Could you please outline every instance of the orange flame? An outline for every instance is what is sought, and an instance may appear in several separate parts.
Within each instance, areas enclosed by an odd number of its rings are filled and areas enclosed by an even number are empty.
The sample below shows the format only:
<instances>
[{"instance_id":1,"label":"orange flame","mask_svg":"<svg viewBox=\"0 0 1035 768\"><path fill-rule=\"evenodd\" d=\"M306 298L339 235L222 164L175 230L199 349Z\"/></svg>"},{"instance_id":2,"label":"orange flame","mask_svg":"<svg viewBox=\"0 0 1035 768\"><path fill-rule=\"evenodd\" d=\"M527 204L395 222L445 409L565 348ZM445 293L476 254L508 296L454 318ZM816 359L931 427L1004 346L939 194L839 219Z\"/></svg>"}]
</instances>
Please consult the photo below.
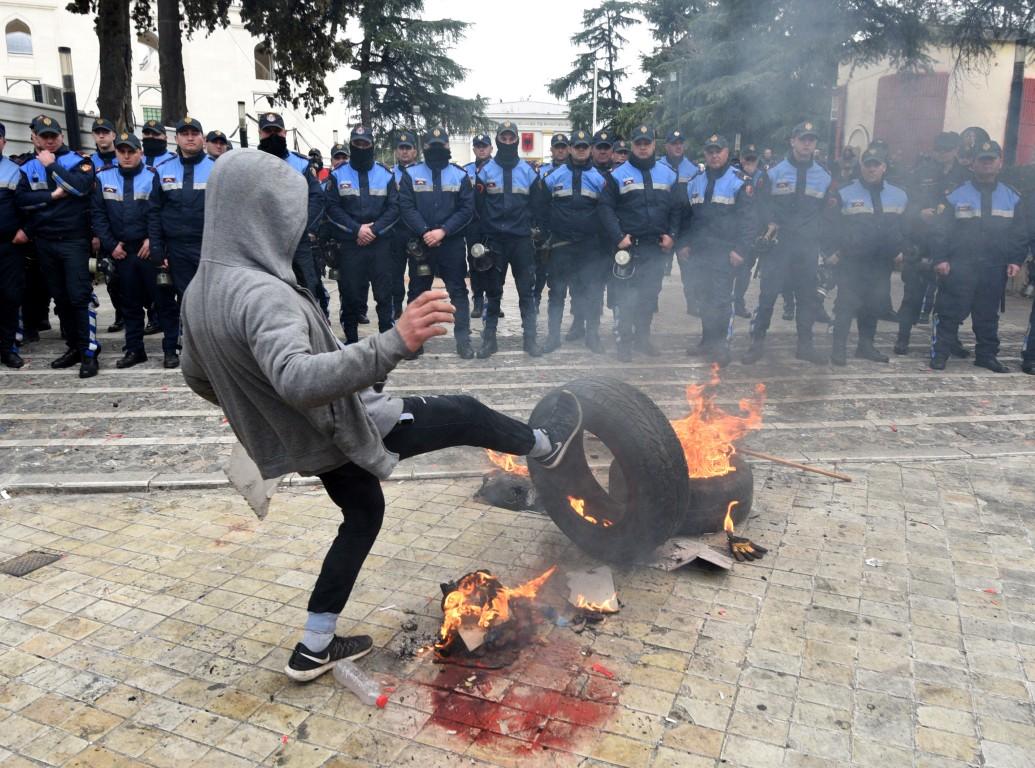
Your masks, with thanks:
<instances>
[{"instance_id":1,"label":"orange flame","mask_svg":"<svg viewBox=\"0 0 1035 768\"><path fill-rule=\"evenodd\" d=\"M585 500L577 497L569 496L567 498L570 506L575 513L589 523L596 525L601 525L605 528L613 526L613 522L607 519L600 521L593 516L585 512Z\"/></svg>"},{"instance_id":2,"label":"orange flame","mask_svg":"<svg viewBox=\"0 0 1035 768\"><path fill-rule=\"evenodd\" d=\"M486 452L491 462L505 472L521 476L529 476L529 471L527 467L518 463L515 456L486 449Z\"/></svg>"},{"instance_id":3,"label":"orange flame","mask_svg":"<svg viewBox=\"0 0 1035 768\"><path fill-rule=\"evenodd\" d=\"M736 500L734 500L729 503L723 525L725 533L734 533L734 523L732 517L732 511L740 502Z\"/></svg>"},{"instance_id":4,"label":"orange flame","mask_svg":"<svg viewBox=\"0 0 1035 768\"><path fill-rule=\"evenodd\" d=\"M495 625L507 622L510 618L510 599L534 599L540 589L556 570L554 565L541 575L515 588L505 588L494 575L484 571L477 571L461 578L456 588L445 597L443 604L444 619L440 631L440 639L435 646L442 649L450 645L456 633L465 625L487 629Z\"/></svg>"},{"instance_id":5,"label":"orange flame","mask_svg":"<svg viewBox=\"0 0 1035 768\"><path fill-rule=\"evenodd\" d=\"M587 600L584 595L579 594L576 599L575 608L598 613L616 613L619 609L617 593L615 592L608 599L601 603L594 603Z\"/></svg>"},{"instance_id":6,"label":"orange flame","mask_svg":"<svg viewBox=\"0 0 1035 768\"><path fill-rule=\"evenodd\" d=\"M691 478L705 478L725 475L735 470L730 462L736 450L733 443L762 424L762 412L765 400L765 384L756 384L754 397L740 399L739 408L743 415L728 414L715 404L715 391L720 382L718 365L712 365L710 382L700 385L688 384L686 392L691 412L686 418L672 421L672 426L682 446Z\"/></svg>"}]
</instances>

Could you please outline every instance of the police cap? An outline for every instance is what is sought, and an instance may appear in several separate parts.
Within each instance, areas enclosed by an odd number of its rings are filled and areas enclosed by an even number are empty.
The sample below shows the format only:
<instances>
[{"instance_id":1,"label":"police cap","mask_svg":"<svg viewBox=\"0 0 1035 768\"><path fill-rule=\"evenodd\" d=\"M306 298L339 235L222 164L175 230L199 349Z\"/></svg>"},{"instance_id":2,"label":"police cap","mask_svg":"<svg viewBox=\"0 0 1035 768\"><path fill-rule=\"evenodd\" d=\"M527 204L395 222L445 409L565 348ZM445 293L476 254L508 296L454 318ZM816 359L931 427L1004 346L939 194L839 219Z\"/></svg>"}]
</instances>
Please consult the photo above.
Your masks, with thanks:
<instances>
[{"instance_id":1,"label":"police cap","mask_svg":"<svg viewBox=\"0 0 1035 768\"><path fill-rule=\"evenodd\" d=\"M655 131L653 127L646 124L642 124L632 129L630 140L634 143L639 140L655 141Z\"/></svg>"},{"instance_id":2,"label":"police cap","mask_svg":"<svg viewBox=\"0 0 1035 768\"><path fill-rule=\"evenodd\" d=\"M109 131L114 132L115 128L113 123L109 120L102 117L98 117L92 122L91 132L104 131Z\"/></svg>"},{"instance_id":3,"label":"police cap","mask_svg":"<svg viewBox=\"0 0 1035 768\"><path fill-rule=\"evenodd\" d=\"M355 125L350 134L350 144L356 141L365 141L373 144L374 140L374 136L372 130L368 127L361 125Z\"/></svg>"},{"instance_id":4,"label":"police cap","mask_svg":"<svg viewBox=\"0 0 1035 768\"><path fill-rule=\"evenodd\" d=\"M609 147L613 146L614 140L614 134L606 130L600 130L595 133L593 137L593 142L594 146L605 146Z\"/></svg>"},{"instance_id":5,"label":"police cap","mask_svg":"<svg viewBox=\"0 0 1035 768\"><path fill-rule=\"evenodd\" d=\"M568 136L562 133L555 133L551 138L551 147L558 146L569 146L570 142Z\"/></svg>"},{"instance_id":6,"label":"police cap","mask_svg":"<svg viewBox=\"0 0 1035 768\"><path fill-rule=\"evenodd\" d=\"M260 131L267 128L276 127L282 129L286 128L283 118L280 114L272 112L268 112L260 115L258 122L259 129Z\"/></svg>"},{"instance_id":7,"label":"police cap","mask_svg":"<svg viewBox=\"0 0 1035 768\"><path fill-rule=\"evenodd\" d=\"M757 158L760 154L755 144L747 144L743 149L740 154L742 158Z\"/></svg>"},{"instance_id":8,"label":"police cap","mask_svg":"<svg viewBox=\"0 0 1035 768\"><path fill-rule=\"evenodd\" d=\"M707 138L704 143L704 149L707 150L711 148L726 149L729 145L728 141L722 136L717 134L713 134Z\"/></svg>"},{"instance_id":9,"label":"police cap","mask_svg":"<svg viewBox=\"0 0 1035 768\"><path fill-rule=\"evenodd\" d=\"M405 146L416 147L417 143L416 135L412 132L403 130L398 133L396 141L396 147L403 147Z\"/></svg>"},{"instance_id":10,"label":"police cap","mask_svg":"<svg viewBox=\"0 0 1035 768\"><path fill-rule=\"evenodd\" d=\"M672 144L679 143L683 143L685 139L684 133L677 129L669 132L666 138L666 143Z\"/></svg>"},{"instance_id":11,"label":"police cap","mask_svg":"<svg viewBox=\"0 0 1035 768\"><path fill-rule=\"evenodd\" d=\"M152 119L145 121L142 127L142 134L146 136L149 135L156 135L164 137L166 133L165 127L157 120Z\"/></svg>"},{"instance_id":12,"label":"police cap","mask_svg":"<svg viewBox=\"0 0 1035 768\"><path fill-rule=\"evenodd\" d=\"M331 146L330 153L331 157L343 156L348 157L350 153L349 152L346 146L340 143L337 143Z\"/></svg>"},{"instance_id":13,"label":"police cap","mask_svg":"<svg viewBox=\"0 0 1035 768\"><path fill-rule=\"evenodd\" d=\"M614 151L617 153L628 153L630 150L629 143L624 140L618 140L613 146Z\"/></svg>"},{"instance_id":14,"label":"police cap","mask_svg":"<svg viewBox=\"0 0 1035 768\"><path fill-rule=\"evenodd\" d=\"M861 154L860 162L865 165L874 161L881 163L886 164L888 160L888 155L886 149L881 146L875 146L871 145Z\"/></svg>"},{"instance_id":15,"label":"police cap","mask_svg":"<svg viewBox=\"0 0 1035 768\"><path fill-rule=\"evenodd\" d=\"M225 143L227 139L224 133L220 130L213 130L208 132L206 136L206 142L214 142L221 141Z\"/></svg>"},{"instance_id":16,"label":"police cap","mask_svg":"<svg viewBox=\"0 0 1035 768\"><path fill-rule=\"evenodd\" d=\"M1000 145L994 141L986 141L976 145L974 149L975 153L975 159L992 158L997 159L1002 157L1002 151Z\"/></svg>"},{"instance_id":17,"label":"police cap","mask_svg":"<svg viewBox=\"0 0 1035 768\"><path fill-rule=\"evenodd\" d=\"M444 128L436 127L426 133L424 139L424 143L428 145L432 145L436 144L443 145L448 143L449 139L448 133Z\"/></svg>"},{"instance_id":18,"label":"police cap","mask_svg":"<svg viewBox=\"0 0 1035 768\"><path fill-rule=\"evenodd\" d=\"M934 149L938 151L950 151L959 148L961 140L960 135L955 132L942 132L934 139Z\"/></svg>"},{"instance_id":19,"label":"police cap","mask_svg":"<svg viewBox=\"0 0 1035 768\"><path fill-rule=\"evenodd\" d=\"M800 138L808 136L811 136L818 139L819 135L814 124L810 121L805 121L795 126L792 130L792 138Z\"/></svg>"},{"instance_id":20,"label":"police cap","mask_svg":"<svg viewBox=\"0 0 1035 768\"><path fill-rule=\"evenodd\" d=\"M141 140L134 133L128 132L123 132L117 135L114 145L117 148L124 146L128 146L134 150L138 150L142 148Z\"/></svg>"},{"instance_id":21,"label":"police cap","mask_svg":"<svg viewBox=\"0 0 1035 768\"><path fill-rule=\"evenodd\" d=\"M39 115L31 121L31 129L33 133L40 136L50 134L56 135L61 133L62 129L58 121L46 115Z\"/></svg>"},{"instance_id":22,"label":"police cap","mask_svg":"<svg viewBox=\"0 0 1035 768\"><path fill-rule=\"evenodd\" d=\"M176 125L176 132L179 133L183 131L192 129L202 133L204 132L201 122L186 114Z\"/></svg>"},{"instance_id":23,"label":"police cap","mask_svg":"<svg viewBox=\"0 0 1035 768\"><path fill-rule=\"evenodd\" d=\"M585 131L579 130L580 131L573 132L571 136L571 147L584 146L590 146L593 137Z\"/></svg>"},{"instance_id":24,"label":"police cap","mask_svg":"<svg viewBox=\"0 0 1035 768\"><path fill-rule=\"evenodd\" d=\"M474 136L472 140L472 146L492 146L492 139L488 134L484 133L479 133Z\"/></svg>"},{"instance_id":25,"label":"police cap","mask_svg":"<svg viewBox=\"0 0 1035 768\"><path fill-rule=\"evenodd\" d=\"M510 120L506 120L498 124L496 134L497 138L504 133L509 132L513 133L516 137L518 134L518 127L516 123Z\"/></svg>"}]
</instances>

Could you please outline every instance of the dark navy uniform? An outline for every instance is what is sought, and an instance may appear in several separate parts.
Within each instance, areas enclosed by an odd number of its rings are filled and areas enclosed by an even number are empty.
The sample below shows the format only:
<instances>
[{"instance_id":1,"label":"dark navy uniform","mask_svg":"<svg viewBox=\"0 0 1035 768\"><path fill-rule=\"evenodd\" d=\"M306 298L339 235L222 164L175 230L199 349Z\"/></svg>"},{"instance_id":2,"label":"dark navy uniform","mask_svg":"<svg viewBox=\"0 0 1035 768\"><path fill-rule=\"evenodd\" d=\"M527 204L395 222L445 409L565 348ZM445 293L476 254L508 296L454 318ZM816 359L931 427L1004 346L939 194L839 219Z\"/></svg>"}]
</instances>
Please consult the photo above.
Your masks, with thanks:
<instances>
[{"instance_id":1,"label":"dark navy uniform","mask_svg":"<svg viewBox=\"0 0 1035 768\"><path fill-rule=\"evenodd\" d=\"M471 182L464 169L448 161L448 135L443 129L435 128L424 137L424 161L404 170L399 199L401 216L408 229L419 239L432 230L443 229L446 237L435 247L426 249L432 275L420 276L414 260L409 264L409 302L431 288L435 274L443 280L455 309L454 334L459 351L470 347L470 307L466 284L467 256L464 235L473 218L475 204Z\"/></svg>"},{"instance_id":2,"label":"dark navy uniform","mask_svg":"<svg viewBox=\"0 0 1035 768\"><path fill-rule=\"evenodd\" d=\"M677 163L673 163L666 154L657 161L677 173L676 194L682 206L680 217L680 224L677 240L685 241L689 230L691 213L687 205L686 189L689 182L701 172L700 168L684 156ZM702 291L695 283L694 268L691 261L679 258L681 284L688 314L698 315ZM685 142L681 131L674 130L667 135L667 143Z\"/></svg>"},{"instance_id":3,"label":"dark navy uniform","mask_svg":"<svg viewBox=\"0 0 1035 768\"><path fill-rule=\"evenodd\" d=\"M153 168L170 159L176 157L176 153L169 151L167 143L166 133L164 125L159 120L149 119L141 126L142 144L144 155L143 161L146 166Z\"/></svg>"},{"instance_id":4,"label":"dark navy uniform","mask_svg":"<svg viewBox=\"0 0 1035 768\"><path fill-rule=\"evenodd\" d=\"M492 278L492 271L479 271L471 269L470 274L470 280L473 305L472 314L477 317L482 317L485 310L485 299L487 290ZM483 242L484 239L480 233L476 210L475 218L468 230L466 237L469 246L475 242ZM469 177L473 188L476 183L477 171L488 159L481 161L472 161L463 166ZM482 133L475 136L472 140L472 145L482 144L486 146L491 146L493 140L486 134Z\"/></svg>"},{"instance_id":5,"label":"dark navy uniform","mask_svg":"<svg viewBox=\"0 0 1035 768\"><path fill-rule=\"evenodd\" d=\"M94 182L94 166L90 160L62 146L55 152L56 160L46 167L35 157L23 165L16 196L18 206L26 216L25 232L35 243L38 256L66 336L66 344L71 352L78 352L78 358L63 360L63 368L78 359L84 364L79 373L89 376L96 372L96 358L99 348L91 315L92 283L89 267L91 246L90 213L90 195ZM61 133L57 122L42 116L33 121L33 130L40 135L48 131ZM59 187L67 194L57 200L51 196Z\"/></svg>"},{"instance_id":6,"label":"dark navy uniform","mask_svg":"<svg viewBox=\"0 0 1035 768\"><path fill-rule=\"evenodd\" d=\"M401 221L391 231L391 286L393 309L393 319L398 319L404 308L406 291L405 286L405 277L408 258L406 250L406 243L412 235ZM414 133L407 131L403 131L398 134L396 141L396 148L406 145L417 147L417 139ZM404 167L396 163L392 169L397 191L401 188Z\"/></svg>"},{"instance_id":7,"label":"dark navy uniform","mask_svg":"<svg viewBox=\"0 0 1035 768\"><path fill-rule=\"evenodd\" d=\"M174 287L178 295L182 296L197 271L200 259L204 221L205 193L208 178L215 164L203 151L191 157L184 157L180 152L157 166L150 200L149 223L149 235L152 258L159 264L167 260Z\"/></svg>"},{"instance_id":8,"label":"dark navy uniform","mask_svg":"<svg viewBox=\"0 0 1035 768\"><path fill-rule=\"evenodd\" d=\"M745 317L750 317L745 305L745 296L751 281L752 272L758 259L758 249L757 238L747 254L741 254L745 259L744 263L735 271L733 295L734 299L735 314ZM764 200L767 193L768 176L760 161L755 170L750 176L750 180L756 200ZM755 218L758 228L755 234L756 238L764 232L766 222L759 220L757 205ZM754 145L748 145L741 154L742 158L747 151L758 153ZM743 168L738 164L739 169L744 172Z\"/></svg>"},{"instance_id":9,"label":"dark navy uniform","mask_svg":"<svg viewBox=\"0 0 1035 768\"><path fill-rule=\"evenodd\" d=\"M570 156L567 162L547 172L534 187L538 217L549 233L551 243L549 275L548 334L545 351L549 352L560 346L560 333L566 292L570 289L575 326L584 326L587 347L594 351L600 351L599 328L607 263L601 256L599 245L599 221L597 208L607 180L587 161L586 165L578 165ZM576 132L573 141L580 141Z\"/></svg>"},{"instance_id":10,"label":"dark navy uniform","mask_svg":"<svg viewBox=\"0 0 1035 768\"><path fill-rule=\"evenodd\" d=\"M21 216L16 201L16 193L21 177L20 167L10 159L0 155L0 362L11 367L21 367L21 360L17 353L16 339L19 317L19 309L22 304L25 287L25 265L23 251L11 241L21 228ZM0 137L5 136L5 127L0 123Z\"/></svg>"},{"instance_id":11,"label":"dark navy uniform","mask_svg":"<svg viewBox=\"0 0 1035 768\"><path fill-rule=\"evenodd\" d=\"M102 251L111 255L120 243L126 255L122 258L113 258L118 277L125 322L126 352L146 358L144 344L145 310L156 305L158 322L163 332L162 347L171 367L176 355L178 329L176 304L171 290L157 287L156 281L158 272L154 257L139 257L142 245L148 240L148 219L151 194L154 186L156 173L141 162L134 168L108 167L98 174L92 202L92 222L95 235L100 239ZM139 149L139 141L124 132L116 141L118 147L123 141L128 146Z\"/></svg>"},{"instance_id":12,"label":"dark navy uniform","mask_svg":"<svg viewBox=\"0 0 1035 768\"><path fill-rule=\"evenodd\" d=\"M754 190L749 177L728 164L714 170L710 168L692 178L686 189L693 223L681 242L690 247L689 263L696 275L699 291L702 332L700 351L723 366L728 362L728 344L732 335L733 317L732 290L735 269L731 263L731 251L746 259L752 247L757 230L754 207ZM714 135L705 145L726 148L725 140Z\"/></svg>"},{"instance_id":13,"label":"dark navy uniform","mask_svg":"<svg viewBox=\"0 0 1035 768\"><path fill-rule=\"evenodd\" d=\"M634 342L647 354L657 354L649 339L652 316L656 312L668 254L663 252L659 240L665 234L675 239L680 227L684 205L677 195L678 176L675 171L651 158L643 162L634 156L610 173L611 183L606 184L600 200L599 216L612 256L626 234L634 241L630 250L636 270L628 280L612 280L618 311L619 355L627 360ZM640 138L654 139L653 129L641 125L633 139L635 153L635 141Z\"/></svg>"},{"instance_id":14,"label":"dark navy uniform","mask_svg":"<svg viewBox=\"0 0 1035 768\"><path fill-rule=\"evenodd\" d=\"M337 231L335 237L339 242L338 281L342 304L341 320L348 344L358 342L358 321L367 297L368 286L372 287L377 311L379 332L392 329L394 323L392 289L391 233L399 217L397 189L393 171L374 161L369 169L363 169L359 150L353 146L350 160L332 171L325 188L325 208L328 219ZM370 224L376 238L367 245L360 245L357 240L362 224ZM352 137L369 138L369 130L361 126L353 130Z\"/></svg>"},{"instance_id":15,"label":"dark navy uniform","mask_svg":"<svg viewBox=\"0 0 1035 768\"><path fill-rule=\"evenodd\" d=\"M495 349L498 319L507 270L509 265L517 288L525 351L534 356L541 353L537 344L537 314L534 299L535 277L535 249L531 236L533 221L531 191L538 177L536 171L517 156L517 144L500 143L499 136L506 132L517 134L517 125L506 120L497 129L497 155L478 170L476 183L479 230L493 251L494 263L493 280L487 292L487 311L483 329L483 350Z\"/></svg>"},{"instance_id":16,"label":"dark navy uniform","mask_svg":"<svg viewBox=\"0 0 1035 768\"><path fill-rule=\"evenodd\" d=\"M1003 298L1009 264L1021 265L1027 253L1027 223L1020 194L1010 186L998 181L989 184L967 181L948 195L938 222L937 263L948 262L951 271L941 281L936 300L932 340L931 365L935 368L943 367L958 339L958 327L969 312L976 340L975 364L984 367L1006 369L996 360L999 349L998 326L999 307ZM978 147L979 158L982 146L999 147L991 141Z\"/></svg>"},{"instance_id":17,"label":"dark navy uniform","mask_svg":"<svg viewBox=\"0 0 1035 768\"><path fill-rule=\"evenodd\" d=\"M893 268L896 256L903 251L907 242L906 215L908 196L902 189L882 181L872 185L858 179L832 194L828 202L824 232L825 251L838 253L838 289L834 312L832 362L845 365L847 341L853 317L856 321L859 336L857 356L885 363L888 358L875 350L874 340L878 319L884 309L885 283ZM862 161L885 158L868 149L862 156Z\"/></svg>"}]
</instances>

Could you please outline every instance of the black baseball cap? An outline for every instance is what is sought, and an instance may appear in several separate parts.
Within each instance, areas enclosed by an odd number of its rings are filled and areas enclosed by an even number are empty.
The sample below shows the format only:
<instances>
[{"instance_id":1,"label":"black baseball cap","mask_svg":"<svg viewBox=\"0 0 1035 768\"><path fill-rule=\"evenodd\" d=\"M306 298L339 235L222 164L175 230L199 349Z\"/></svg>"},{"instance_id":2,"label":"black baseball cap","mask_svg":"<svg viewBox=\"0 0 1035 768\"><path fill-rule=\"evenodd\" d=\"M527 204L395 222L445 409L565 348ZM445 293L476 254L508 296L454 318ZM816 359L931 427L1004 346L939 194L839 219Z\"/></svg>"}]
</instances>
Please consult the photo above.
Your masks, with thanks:
<instances>
[{"instance_id":1,"label":"black baseball cap","mask_svg":"<svg viewBox=\"0 0 1035 768\"><path fill-rule=\"evenodd\" d=\"M115 127L112 121L102 117L98 117L92 122L91 132L95 132L99 130L104 130L113 132L115 131Z\"/></svg>"},{"instance_id":2,"label":"black baseball cap","mask_svg":"<svg viewBox=\"0 0 1035 768\"><path fill-rule=\"evenodd\" d=\"M448 143L449 139L448 133L444 128L438 127L429 131L424 138L424 143L429 145L436 144L444 145Z\"/></svg>"},{"instance_id":3,"label":"black baseball cap","mask_svg":"<svg viewBox=\"0 0 1035 768\"><path fill-rule=\"evenodd\" d=\"M472 140L472 145L475 146L481 145L486 146L492 146L492 139L488 134L484 133L479 133L474 136Z\"/></svg>"},{"instance_id":4,"label":"black baseball cap","mask_svg":"<svg viewBox=\"0 0 1035 768\"><path fill-rule=\"evenodd\" d=\"M942 132L934 139L934 149L938 151L950 151L959 148L961 142L961 138L959 134L955 132Z\"/></svg>"},{"instance_id":5,"label":"black baseball cap","mask_svg":"<svg viewBox=\"0 0 1035 768\"><path fill-rule=\"evenodd\" d=\"M614 140L615 138L613 134L604 130L600 130L595 133L593 137L593 146L600 146L605 145L609 147L613 146Z\"/></svg>"},{"instance_id":6,"label":"black baseball cap","mask_svg":"<svg viewBox=\"0 0 1035 768\"><path fill-rule=\"evenodd\" d=\"M573 132L571 136L571 146L587 146L591 145L593 137L585 131L579 130L580 131Z\"/></svg>"},{"instance_id":7,"label":"black baseball cap","mask_svg":"<svg viewBox=\"0 0 1035 768\"><path fill-rule=\"evenodd\" d=\"M639 140L655 141L655 131L653 127L645 124L642 124L632 130L632 134L630 141L634 143Z\"/></svg>"},{"instance_id":8,"label":"black baseball cap","mask_svg":"<svg viewBox=\"0 0 1035 768\"><path fill-rule=\"evenodd\" d=\"M865 165L867 162L878 161L876 162L887 164L888 160L888 155L886 149L880 146L870 146L861 154L860 162Z\"/></svg>"},{"instance_id":9,"label":"black baseball cap","mask_svg":"<svg viewBox=\"0 0 1035 768\"><path fill-rule=\"evenodd\" d=\"M810 121L804 121L793 128L791 134L792 138L800 138L806 136L812 136L818 139L819 135L814 124Z\"/></svg>"},{"instance_id":10,"label":"black baseball cap","mask_svg":"<svg viewBox=\"0 0 1035 768\"><path fill-rule=\"evenodd\" d=\"M157 120L152 119L145 121L142 127L142 134L146 136L150 134L158 135L164 137L166 133L165 127Z\"/></svg>"},{"instance_id":11,"label":"black baseball cap","mask_svg":"<svg viewBox=\"0 0 1035 768\"><path fill-rule=\"evenodd\" d=\"M627 153L630 151L629 142L622 140L618 140L613 146L614 151L618 153L624 152Z\"/></svg>"},{"instance_id":12,"label":"black baseball cap","mask_svg":"<svg viewBox=\"0 0 1035 768\"><path fill-rule=\"evenodd\" d=\"M345 156L349 156L350 154L347 147L341 143L337 143L331 146L330 155L332 158L340 155Z\"/></svg>"},{"instance_id":13,"label":"black baseball cap","mask_svg":"<svg viewBox=\"0 0 1035 768\"><path fill-rule=\"evenodd\" d=\"M176 132L178 133L186 129L193 129L203 133L203 128L200 122L194 118L186 114L176 125Z\"/></svg>"},{"instance_id":14,"label":"black baseball cap","mask_svg":"<svg viewBox=\"0 0 1035 768\"><path fill-rule=\"evenodd\" d=\"M31 121L31 130L36 134L40 136L50 134L56 135L61 133L62 129L60 124L57 120L45 115L39 115Z\"/></svg>"},{"instance_id":15,"label":"black baseball cap","mask_svg":"<svg viewBox=\"0 0 1035 768\"><path fill-rule=\"evenodd\" d=\"M211 130L206 136L206 141L209 142L221 141L226 142L227 138L223 132L219 130Z\"/></svg>"},{"instance_id":16,"label":"black baseball cap","mask_svg":"<svg viewBox=\"0 0 1035 768\"><path fill-rule=\"evenodd\" d=\"M350 143L357 140L369 141L372 145L374 141L374 136L371 129L362 125L355 125L351 131L350 136Z\"/></svg>"},{"instance_id":17,"label":"black baseball cap","mask_svg":"<svg viewBox=\"0 0 1035 768\"><path fill-rule=\"evenodd\" d=\"M518 127L516 123L509 120L507 120L502 122L498 125L496 134L497 138L502 134L506 132L510 132L518 136Z\"/></svg>"},{"instance_id":18,"label":"black baseball cap","mask_svg":"<svg viewBox=\"0 0 1035 768\"><path fill-rule=\"evenodd\" d=\"M713 134L704 141L704 150L711 148L725 149L729 147L729 142L722 136L717 134Z\"/></svg>"},{"instance_id":19,"label":"black baseball cap","mask_svg":"<svg viewBox=\"0 0 1035 768\"><path fill-rule=\"evenodd\" d=\"M406 146L416 147L417 143L416 135L412 132L403 130L399 132L396 141L396 148Z\"/></svg>"},{"instance_id":20,"label":"black baseball cap","mask_svg":"<svg viewBox=\"0 0 1035 768\"><path fill-rule=\"evenodd\" d=\"M1002 150L999 144L994 141L985 141L975 146L974 150L975 154L975 159L990 158L995 158L997 159L1002 157Z\"/></svg>"},{"instance_id":21,"label":"black baseball cap","mask_svg":"<svg viewBox=\"0 0 1035 768\"><path fill-rule=\"evenodd\" d=\"M569 146L570 142L568 136L562 133L555 133L551 138L551 147L558 146Z\"/></svg>"},{"instance_id":22,"label":"black baseball cap","mask_svg":"<svg viewBox=\"0 0 1035 768\"><path fill-rule=\"evenodd\" d=\"M752 157L757 158L760 153L755 144L747 144L742 150L740 154L742 158L750 158Z\"/></svg>"},{"instance_id":23,"label":"black baseball cap","mask_svg":"<svg viewBox=\"0 0 1035 768\"><path fill-rule=\"evenodd\" d=\"M123 146L128 146L135 150L139 150L142 146L141 141L134 133L128 132L123 132L117 135L114 145L117 148Z\"/></svg>"},{"instance_id":24,"label":"black baseball cap","mask_svg":"<svg viewBox=\"0 0 1035 768\"><path fill-rule=\"evenodd\" d=\"M669 132L666 138L666 143L672 143L685 142L685 136L681 131L677 129Z\"/></svg>"},{"instance_id":25,"label":"black baseball cap","mask_svg":"<svg viewBox=\"0 0 1035 768\"><path fill-rule=\"evenodd\" d=\"M258 121L259 130L271 127L278 127L284 130L285 126L283 118L280 114L271 112L261 114Z\"/></svg>"}]
</instances>

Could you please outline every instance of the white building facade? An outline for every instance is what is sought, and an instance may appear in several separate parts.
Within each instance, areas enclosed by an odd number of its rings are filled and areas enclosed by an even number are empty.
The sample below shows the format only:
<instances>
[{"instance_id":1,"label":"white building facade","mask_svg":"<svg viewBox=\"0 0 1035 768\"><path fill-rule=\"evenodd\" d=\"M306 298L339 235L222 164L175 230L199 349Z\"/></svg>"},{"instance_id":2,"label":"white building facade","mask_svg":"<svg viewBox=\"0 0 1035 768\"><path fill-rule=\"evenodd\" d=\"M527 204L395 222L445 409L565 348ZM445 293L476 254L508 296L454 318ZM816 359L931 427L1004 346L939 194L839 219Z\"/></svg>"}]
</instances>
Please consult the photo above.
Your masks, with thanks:
<instances>
[{"instance_id":1,"label":"white building facade","mask_svg":"<svg viewBox=\"0 0 1035 768\"><path fill-rule=\"evenodd\" d=\"M572 128L569 118L567 105L555 102L523 101L489 103L485 110L486 119L492 127L488 133L494 137L496 125L508 120L517 124L519 136L519 155L524 159L536 162L550 158L550 139L554 133L570 134ZM450 136L450 145L453 162L463 165L474 159L471 142L474 134L467 133Z\"/></svg>"}]
</instances>

